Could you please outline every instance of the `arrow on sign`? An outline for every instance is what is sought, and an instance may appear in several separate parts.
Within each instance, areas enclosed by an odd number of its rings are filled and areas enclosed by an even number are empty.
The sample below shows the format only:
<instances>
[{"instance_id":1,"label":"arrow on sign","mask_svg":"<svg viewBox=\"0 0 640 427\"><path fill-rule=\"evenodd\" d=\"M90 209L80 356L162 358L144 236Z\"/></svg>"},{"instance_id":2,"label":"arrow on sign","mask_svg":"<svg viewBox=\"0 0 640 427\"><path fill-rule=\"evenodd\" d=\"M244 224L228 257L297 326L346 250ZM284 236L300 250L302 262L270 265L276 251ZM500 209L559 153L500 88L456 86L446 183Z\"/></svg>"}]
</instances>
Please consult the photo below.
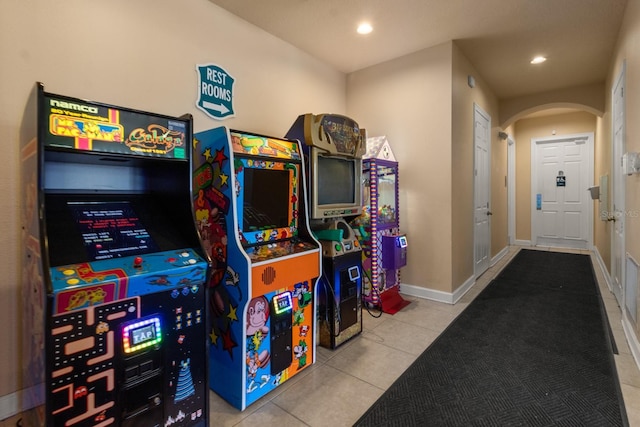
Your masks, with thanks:
<instances>
[{"instance_id":1,"label":"arrow on sign","mask_svg":"<svg viewBox=\"0 0 640 427\"><path fill-rule=\"evenodd\" d=\"M223 114L225 114L229 112L230 111L225 105L221 104L217 104L206 101L203 101L202 104L203 107L209 109L217 111Z\"/></svg>"}]
</instances>

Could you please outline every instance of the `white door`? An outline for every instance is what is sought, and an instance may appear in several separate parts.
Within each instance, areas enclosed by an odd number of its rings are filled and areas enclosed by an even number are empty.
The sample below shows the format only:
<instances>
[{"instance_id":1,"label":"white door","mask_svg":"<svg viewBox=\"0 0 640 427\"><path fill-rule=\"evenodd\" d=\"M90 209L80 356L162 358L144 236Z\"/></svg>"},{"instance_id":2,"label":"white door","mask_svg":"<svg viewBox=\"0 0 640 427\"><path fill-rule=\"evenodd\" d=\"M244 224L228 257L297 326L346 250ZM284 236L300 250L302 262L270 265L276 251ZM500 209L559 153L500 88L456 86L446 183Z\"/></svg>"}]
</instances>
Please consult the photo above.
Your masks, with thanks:
<instances>
[{"instance_id":1,"label":"white door","mask_svg":"<svg viewBox=\"0 0 640 427\"><path fill-rule=\"evenodd\" d=\"M592 186L593 172L593 133L547 138L532 139L532 243L537 246L547 246L589 249L592 243L592 209L593 205L588 188Z\"/></svg>"},{"instance_id":2,"label":"white door","mask_svg":"<svg viewBox=\"0 0 640 427\"><path fill-rule=\"evenodd\" d=\"M490 197L491 162L490 151L491 139L490 135L491 123L490 116L478 106L474 104L474 200L474 273L477 277L487 270L490 265L491 224Z\"/></svg>"},{"instance_id":3,"label":"white door","mask_svg":"<svg viewBox=\"0 0 640 427\"><path fill-rule=\"evenodd\" d=\"M622 168L622 157L625 147L625 106L624 97L625 75L625 67L624 64L612 91L612 129L613 133L612 162L612 211L607 218L613 223L611 250L611 272L612 290L618 302L622 307L622 291L624 270L623 265L625 250L624 230L625 226L625 178Z\"/></svg>"}]
</instances>

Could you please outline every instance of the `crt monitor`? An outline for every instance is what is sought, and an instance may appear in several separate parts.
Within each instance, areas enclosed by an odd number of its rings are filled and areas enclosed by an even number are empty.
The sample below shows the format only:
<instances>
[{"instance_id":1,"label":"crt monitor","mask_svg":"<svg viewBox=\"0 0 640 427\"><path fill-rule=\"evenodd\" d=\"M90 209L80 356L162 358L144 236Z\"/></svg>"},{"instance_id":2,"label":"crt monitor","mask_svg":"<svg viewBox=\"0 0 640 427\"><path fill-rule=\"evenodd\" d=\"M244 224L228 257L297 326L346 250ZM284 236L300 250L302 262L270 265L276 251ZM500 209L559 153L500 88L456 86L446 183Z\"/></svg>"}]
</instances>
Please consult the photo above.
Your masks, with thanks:
<instances>
[{"instance_id":1,"label":"crt monitor","mask_svg":"<svg viewBox=\"0 0 640 427\"><path fill-rule=\"evenodd\" d=\"M175 218L192 218L190 208L178 199L167 194L160 196L138 194L50 193L45 195L47 205L46 224L48 235L49 258L51 266L58 266L172 250L193 247L188 230L190 224L183 220L177 222Z\"/></svg>"},{"instance_id":2,"label":"crt monitor","mask_svg":"<svg viewBox=\"0 0 640 427\"><path fill-rule=\"evenodd\" d=\"M318 205L353 204L356 200L354 176L355 162L351 159L346 159L324 156L318 156L317 160L318 194L317 200Z\"/></svg>"},{"instance_id":3,"label":"crt monitor","mask_svg":"<svg viewBox=\"0 0 640 427\"><path fill-rule=\"evenodd\" d=\"M246 168L244 172L243 232L286 227L289 225L289 183L290 175L288 170L280 170L253 168Z\"/></svg>"},{"instance_id":4,"label":"crt monitor","mask_svg":"<svg viewBox=\"0 0 640 427\"><path fill-rule=\"evenodd\" d=\"M310 171L312 184L310 194L311 218L319 219L355 215L359 215L362 211L362 161L358 158L329 155L312 147Z\"/></svg>"},{"instance_id":5,"label":"crt monitor","mask_svg":"<svg viewBox=\"0 0 640 427\"><path fill-rule=\"evenodd\" d=\"M299 191L297 178L301 172L300 163L296 162L266 160L237 156L235 164L235 173L237 181L238 214L238 224L242 234L241 238L243 245L253 245L292 238L298 236L298 229Z\"/></svg>"}]
</instances>

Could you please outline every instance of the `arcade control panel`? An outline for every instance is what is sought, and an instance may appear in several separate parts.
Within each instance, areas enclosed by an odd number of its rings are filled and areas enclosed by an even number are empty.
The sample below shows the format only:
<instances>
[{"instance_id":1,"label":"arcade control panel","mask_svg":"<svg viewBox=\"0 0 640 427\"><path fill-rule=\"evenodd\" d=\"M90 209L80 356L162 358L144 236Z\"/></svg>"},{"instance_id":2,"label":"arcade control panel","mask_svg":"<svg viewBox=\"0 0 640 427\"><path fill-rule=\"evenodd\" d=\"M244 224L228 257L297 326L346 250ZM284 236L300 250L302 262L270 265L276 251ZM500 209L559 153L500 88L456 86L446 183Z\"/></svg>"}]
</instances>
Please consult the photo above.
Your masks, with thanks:
<instances>
[{"instance_id":1,"label":"arcade control panel","mask_svg":"<svg viewBox=\"0 0 640 427\"><path fill-rule=\"evenodd\" d=\"M55 300L57 312L50 320L48 338L52 351L47 391L53 425L78 426L117 425L125 427L142 426L205 426L208 392L206 367L205 281L207 264L192 250L187 249L84 263L53 268L51 274L57 293Z\"/></svg>"},{"instance_id":2,"label":"arcade control panel","mask_svg":"<svg viewBox=\"0 0 640 427\"><path fill-rule=\"evenodd\" d=\"M188 286L204 282L208 264L192 249L158 252L142 255L114 258L55 267L50 269L53 292L55 296L55 313L62 313L128 297L157 292L170 288Z\"/></svg>"},{"instance_id":3,"label":"arcade control panel","mask_svg":"<svg viewBox=\"0 0 640 427\"><path fill-rule=\"evenodd\" d=\"M328 258L333 258L353 252L358 252L362 250L359 242L352 228L342 219L338 219L327 224L326 228L314 229L314 234L320 242L322 246L322 256Z\"/></svg>"}]
</instances>

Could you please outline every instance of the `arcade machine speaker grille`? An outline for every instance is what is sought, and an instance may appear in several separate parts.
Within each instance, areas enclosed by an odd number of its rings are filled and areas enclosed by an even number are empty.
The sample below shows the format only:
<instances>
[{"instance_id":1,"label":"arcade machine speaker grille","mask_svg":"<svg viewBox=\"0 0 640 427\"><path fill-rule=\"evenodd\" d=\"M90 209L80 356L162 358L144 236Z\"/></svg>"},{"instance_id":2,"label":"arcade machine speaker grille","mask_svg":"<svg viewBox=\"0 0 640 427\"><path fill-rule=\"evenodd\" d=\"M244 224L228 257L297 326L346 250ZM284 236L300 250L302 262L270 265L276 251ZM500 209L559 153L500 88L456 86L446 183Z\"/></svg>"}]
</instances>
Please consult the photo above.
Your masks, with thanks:
<instances>
[{"instance_id":1,"label":"arcade machine speaker grille","mask_svg":"<svg viewBox=\"0 0 640 427\"><path fill-rule=\"evenodd\" d=\"M264 284L268 285L272 284L275 280L276 276L276 269L270 266L263 271L262 278L262 280Z\"/></svg>"}]
</instances>

